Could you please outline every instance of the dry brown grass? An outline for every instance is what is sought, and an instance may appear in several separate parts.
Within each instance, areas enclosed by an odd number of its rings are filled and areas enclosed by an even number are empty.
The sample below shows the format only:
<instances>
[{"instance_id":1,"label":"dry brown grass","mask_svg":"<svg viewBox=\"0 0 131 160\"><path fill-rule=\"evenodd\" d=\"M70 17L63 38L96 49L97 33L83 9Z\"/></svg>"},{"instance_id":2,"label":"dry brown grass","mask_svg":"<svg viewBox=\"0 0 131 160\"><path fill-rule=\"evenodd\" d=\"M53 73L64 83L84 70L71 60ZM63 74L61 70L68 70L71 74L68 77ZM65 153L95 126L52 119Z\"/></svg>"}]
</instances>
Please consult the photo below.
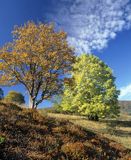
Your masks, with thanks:
<instances>
[{"instance_id":1,"label":"dry brown grass","mask_svg":"<svg viewBox=\"0 0 131 160\"><path fill-rule=\"evenodd\" d=\"M58 119L46 116L42 116L36 111L28 109L23 109L16 106L12 104L0 104L0 136L4 137L5 141L0 144L0 160L89 160L115 160L120 159L125 160L129 160L129 150L114 141L109 140L109 139L96 134L94 132L88 131L66 120L58 120Z\"/></svg>"},{"instance_id":2,"label":"dry brown grass","mask_svg":"<svg viewBox=\"0 0 131 160\"><path fill-rule=\"evenodd\" d=\"M89 120L82 116L71 115L61 114L52 113L48 113L47 112L48 116L53 117L57 119L62 119L67 120L86 129L87 129L96 133L98 133L106 137L116 141L121 144L130 149L131 149L131 116L127 115L123 115L123 114L116 120L102 120L98 122L93 121L89 121Z\"/></svg>"}]
</instances>

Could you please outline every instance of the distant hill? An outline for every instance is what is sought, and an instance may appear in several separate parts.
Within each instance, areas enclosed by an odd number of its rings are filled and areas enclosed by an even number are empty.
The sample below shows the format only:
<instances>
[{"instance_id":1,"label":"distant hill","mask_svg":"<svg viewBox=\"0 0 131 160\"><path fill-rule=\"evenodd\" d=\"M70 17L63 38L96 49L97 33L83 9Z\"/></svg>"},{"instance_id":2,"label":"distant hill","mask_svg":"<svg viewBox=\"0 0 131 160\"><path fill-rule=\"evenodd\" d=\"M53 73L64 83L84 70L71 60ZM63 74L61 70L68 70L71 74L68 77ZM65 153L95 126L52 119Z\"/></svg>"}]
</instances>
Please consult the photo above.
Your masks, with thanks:
<instances>
[{"instance_id":1,"label":"distant hill","mask_svg":"<svg viewBox=\"0 0 131 160\"><path fill-rule=\"evenodd\" d=\"M123 113L131 114L131 101L119 101L120 106L122 114Z\"/></svg>"}]
</instances>

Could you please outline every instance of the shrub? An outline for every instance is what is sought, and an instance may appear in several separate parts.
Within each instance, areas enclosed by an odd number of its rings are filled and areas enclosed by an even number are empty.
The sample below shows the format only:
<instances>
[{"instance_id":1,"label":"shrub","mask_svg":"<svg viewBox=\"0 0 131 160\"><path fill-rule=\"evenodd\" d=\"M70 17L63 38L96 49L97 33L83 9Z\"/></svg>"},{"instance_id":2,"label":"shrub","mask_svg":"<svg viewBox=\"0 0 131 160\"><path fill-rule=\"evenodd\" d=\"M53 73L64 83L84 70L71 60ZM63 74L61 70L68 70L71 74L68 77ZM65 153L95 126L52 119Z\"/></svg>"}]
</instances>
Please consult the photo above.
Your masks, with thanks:
<instances>
[{"instance_id":1,"label":"shrub","mask_svg":"<svg viewBox=\"0 0 131 160\"><path fill-rule=\"evenodd\" d=\"M0 137L0 144L2 144L5 140L5 138L1 136Z\"/></svg>"},{"instance_id":2,"label":"shrub","mask_svg":"<svg viewBox=\"0 0 131 160\"><path fill-rule=\"evenodd\" d=\"M68 158L73 157L73 159L80 159L84 157L85 158L86 153L86 149L83 143L79 142L74 142L76 143L70 143L64 144L61 148L61 150L65 153Z\"/></svg>"},{"instance_id":3,"label":"shrub","mask_svg":"<svg viewBox=\"0 0 131 160\"><path fill-rule=\"evenodd\" d=\"M25 102L24 97L21 93L13 91L10 91L4 99L5 101L10 102L14 102L20 104L24 104Z\"/></svg>"}]
</instances>

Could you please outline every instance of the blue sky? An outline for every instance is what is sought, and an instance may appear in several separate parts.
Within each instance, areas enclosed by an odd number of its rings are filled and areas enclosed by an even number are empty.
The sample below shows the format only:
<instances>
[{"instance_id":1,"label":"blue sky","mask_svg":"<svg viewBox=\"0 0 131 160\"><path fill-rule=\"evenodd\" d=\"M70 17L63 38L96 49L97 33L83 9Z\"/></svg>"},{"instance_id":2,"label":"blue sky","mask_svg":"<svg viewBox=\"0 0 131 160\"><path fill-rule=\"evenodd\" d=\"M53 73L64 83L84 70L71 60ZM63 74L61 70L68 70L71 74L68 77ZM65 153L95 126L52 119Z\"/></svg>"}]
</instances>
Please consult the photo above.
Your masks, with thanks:
<instances>
[{"instance_id":1,"label":"blue sky","mask_svg":"<svg viewBox=\"0 0 131 160\"><path fill-rule=\"evenodd\" d=\"M40 21L45 22L54 22L57 30L60 29L64 29L68 34L68 42L76 48L76 52L78 55L84 52L87 53L93 53L99 57L113 69L114 74L116 78L116 83L117 87L121 90L121 94L119 98L123 100L131 100L131 1L129 0L91 0L93 1L87 0L0 0L0 46L4 45L7 41L8 42L12 40L11 30L12 32L14 25L21 25L25 23L29 20L32 20L36 22ZM27 97L26 91L21 85L13 87L4 87L5 96L9 90L16 90L23 93ZM51 103L46 103L42 104L47 106Z\"/></svg>"}]
</instances>

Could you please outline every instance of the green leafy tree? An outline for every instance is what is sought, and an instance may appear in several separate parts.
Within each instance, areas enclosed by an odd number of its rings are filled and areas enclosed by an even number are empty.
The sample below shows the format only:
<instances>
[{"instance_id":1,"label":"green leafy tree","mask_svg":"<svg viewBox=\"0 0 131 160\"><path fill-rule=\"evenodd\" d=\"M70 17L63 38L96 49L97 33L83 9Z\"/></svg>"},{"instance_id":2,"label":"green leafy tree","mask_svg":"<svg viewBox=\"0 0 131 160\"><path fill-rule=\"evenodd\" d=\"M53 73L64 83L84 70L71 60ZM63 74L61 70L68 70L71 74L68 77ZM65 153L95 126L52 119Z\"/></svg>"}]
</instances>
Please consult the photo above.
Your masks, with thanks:
<instances>
[{"instance_id":1,"label":"green leafy tree","mask_svg":"<svg viewBox=\"0 0 131 160\"><path fill-rule=\"evenodd\" d=\"M4 99L5 101L10 102L15 102L19 104L24 104L25 102L24 97L21 93L13 91L10 91Z\"/></svg>"},{"instance_id":2,"label":"green leafy tree","mask_svg":"<svg viewBox=\"0 0 131 160\"><path fill-rule=\"evenodd\" d=\"M117 116L119 112L118 102L117 97L118 99L119 92L116 88L115 83L115 79L112 73L112 70L103 62L97 57L93 55L89 54L90 55L83 54L82 55L76 58L76 62L73 66L72 78L73 82L72 85L66 84L61 104L62 108L64 111L68 111L74 113L79 113L79 114L88 116L88 118L93 120L97 120L100 118L104 118L108 116Z\"/></svg>"},{"instance_id":3,"label":"green leafy tree","mask_svg":"<svg viewBox=\"0 0 131 160\"><path fill-rule=\"evenodd\" d=\"M0 90L0 99L1 101L4 97L4 93L1 87Z\"/></svg>"}]
</instances>

